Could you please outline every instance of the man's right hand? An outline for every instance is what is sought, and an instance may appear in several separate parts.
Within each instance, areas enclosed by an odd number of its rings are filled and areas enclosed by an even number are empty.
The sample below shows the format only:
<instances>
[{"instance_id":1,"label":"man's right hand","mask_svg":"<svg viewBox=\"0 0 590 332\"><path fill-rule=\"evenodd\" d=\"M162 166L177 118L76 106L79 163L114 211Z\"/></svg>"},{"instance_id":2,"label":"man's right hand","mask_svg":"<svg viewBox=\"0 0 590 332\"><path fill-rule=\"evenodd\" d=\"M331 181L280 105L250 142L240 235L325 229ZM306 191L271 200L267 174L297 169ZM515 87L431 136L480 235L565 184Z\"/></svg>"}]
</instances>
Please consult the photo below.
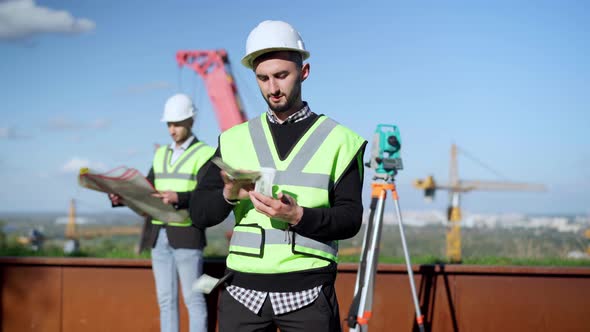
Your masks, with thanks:
<instances>
[{"instance_id":1,"label":"man's right hand","mask_svg":"<svg viewBox=\"0 0 590 332\"><path fill-rule=\"evenodd\" d=\"M118 195L113 193L109 193L108 196L110 200L112 205L114 206L118 206L123 205L123 201L122 197Z\"/></svg>"},{"instance_id":2,"label":"man's right hand","mask_svg":"<svg viewBox=\"0 0 590 332\"><path fill-rule=\"evenodd\" d=\"M231 177L223 170L220 173L224 183L223 194L226 200L240 200L249 199L249 195L248 192L254 189L255 185L251 180L238 180Z\"/></svg>"}]
</instances>

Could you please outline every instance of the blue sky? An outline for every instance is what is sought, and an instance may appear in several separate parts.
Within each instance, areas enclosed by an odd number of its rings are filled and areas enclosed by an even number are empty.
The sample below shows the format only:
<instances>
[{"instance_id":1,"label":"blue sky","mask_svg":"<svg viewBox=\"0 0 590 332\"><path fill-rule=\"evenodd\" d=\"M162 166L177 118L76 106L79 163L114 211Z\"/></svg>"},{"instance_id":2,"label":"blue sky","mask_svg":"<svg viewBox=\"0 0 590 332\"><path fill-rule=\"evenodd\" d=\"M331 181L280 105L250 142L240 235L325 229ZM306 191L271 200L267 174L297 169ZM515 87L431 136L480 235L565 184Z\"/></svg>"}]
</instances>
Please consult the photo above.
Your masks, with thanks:
<instances>
[{"instance_id":1,"label":"blue sky","mask_svg":"<svg viewBox=\"0 0 590 332\"><path fill-rule=\"evenodd\" d=\"M123 164L147 172L155 143L170 143L165 126L159 121L166 98L180 90L192 96L200 109L195 130L199 138L215 146L219 129L201 79L187 69L180 70L175 62L175 51L185 49L201 50L226 48L247 114L252 117L266 110L251 72L239 64L249 31L263 19L278 19L290 22L302 35L311 54L311 74L302 91L314 112L327 114L369 139L378 123L396 124L402 130L404 169L397 178L403 210L443 209L448 199L442 191L432 205L423 202L421 193L410 186L413 179L431 174L440 182L448 180L449 150L453 142L493 168L501 177L460 155L459 162L460 177L465 179L504 180L544 183L549 191L542 193L468 193L462 201L464 210L478 212L590 213L590 141L585 137L590 125L590 47L588 41L590 6L586 1L337 1L257 2L223 1L199 2L195 1L50 1L0 0L0 151L0 211L66 211L70 197L78 199L80 211L109 210L105 196L78 187L75 174L81 165L106 170ZM367 193L372 171L367 172Z\"/></svg>"}]
</instances>

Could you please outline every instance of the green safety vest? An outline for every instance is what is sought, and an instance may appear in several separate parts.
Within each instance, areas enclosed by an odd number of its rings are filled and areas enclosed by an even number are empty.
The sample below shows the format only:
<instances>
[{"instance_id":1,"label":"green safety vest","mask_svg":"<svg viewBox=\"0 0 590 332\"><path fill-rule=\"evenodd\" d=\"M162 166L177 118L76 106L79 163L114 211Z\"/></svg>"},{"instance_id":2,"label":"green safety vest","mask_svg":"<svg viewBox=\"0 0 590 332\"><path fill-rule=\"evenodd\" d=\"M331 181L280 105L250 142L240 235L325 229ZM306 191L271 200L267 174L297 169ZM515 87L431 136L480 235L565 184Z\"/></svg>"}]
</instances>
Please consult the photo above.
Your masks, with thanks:
<instances>
[{"instance_id":1,"label":"green safety vest","mask_svg":"<svg viewBox=\"0 0 590 332\"><path fill-rule=\"evenodd\" d=\"M211 157L216 150L202 142L198 142L190 145L174 163L170 165L170 159L173 151L167 146L163 146L157 149L153 160L154 184L156 190L161 191L166 191L185 192L195 190L197 183L197 174L199 170ZM188 218L181 222L168 223L158 220L152 220L152 224L160 225L165 224L172 226L180 226L185 227L191 225L191 220Z\"/></svg>"},{"instance_id":2,"label":"green safety vest","mask_svg":"<svg viewBox=\"0 0 590 332\"><path fill-rule=\"evenodd\" d=\"M238 125L220 135L220 147L223 160L232 167L238 169L257 170L261 167L269 167L277 169L273 185L273 195L280 191L294 197L299 206L311 208L330 208L329 194L348 167L356 159L361 163L359 152L365 143L364 139L345 127L324 116L320 116L296 144L284 161L280 160L265 116L260 116L246 123ZM288 230L288 223L269 218L255 210L250 200L243 200L233 208L236 222L230 243L227 267L239 272L273 274L300 271L327 266L332 262L337 262L338 241L320 242Z\"/></svg>"}]
</instances>

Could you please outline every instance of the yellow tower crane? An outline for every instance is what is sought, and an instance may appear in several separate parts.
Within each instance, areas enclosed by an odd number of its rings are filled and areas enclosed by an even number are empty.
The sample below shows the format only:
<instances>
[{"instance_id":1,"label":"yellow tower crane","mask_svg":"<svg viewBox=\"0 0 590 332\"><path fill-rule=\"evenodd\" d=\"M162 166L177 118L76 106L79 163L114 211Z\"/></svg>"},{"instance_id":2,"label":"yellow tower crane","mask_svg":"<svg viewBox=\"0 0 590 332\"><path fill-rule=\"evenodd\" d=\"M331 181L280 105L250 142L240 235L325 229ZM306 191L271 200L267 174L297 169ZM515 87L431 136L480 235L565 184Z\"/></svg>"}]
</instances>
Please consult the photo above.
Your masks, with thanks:
<instances>
[{"instance_id":1,"label":"yellow tower crane","mask_svg":"<svg viewBox=\"0 0 590 332\"><path fill-rule=\"evenodd\" d=\"M68 221L65 231L65 239L78 239L82 238L89 239L97 237L119 235L139 235L141 232L141 228L137 226L99 226L83 229L78 228L76 222L76 213L75 200L71 198L69 210Z\"/></svg>"},{"instance_id":2,"label":"yellow tower crane","mask_svg":"<svg viewBox=\"0 0 590 332\"><path fill-rule=\"evenodd\" d=\"M433 176L428 176L427 178L415 180L413 184L418 189L424 190L425 199L432 201L435 195L436 190L444 190L449 192L449 206L447 210L447 221L448 219L446 238L446 254L450 262L457 263L461 262L461 239L460 222L462 218L460 204L460 198L461 194L471 191L477 190L482 191L545 191L544 185L512 182L482 181L468 181L460 180L458 173L458 166L457 159L458 147L452 143L450 155L450 171L448 184L440 184L436 183Z\"/></svg>"},{"instance_id":3,"label":"yellow tower crane","mask_svg":"<svg viewBox=\"0 0 590 332\"><path fill-rule=\"evenodd\" d=\"M76 222L76 207L75 200L71 199L69 208L68 221L65 230L65 236L66 240L64 244L64 252L69 254L78 251L80 247L80 239L93 239L91 238L119 235L140 235L142 231L141 227L133 226L97 226L86 229L80 229Z\"/></svg>"},{"instance_id":4,"label":"yellow tower crane","mask_svg":"<svg viewBox=\"0 0 590 332\"><path fill-rule=\"evenodd\" d=\"M68 223L67 223L65 231L65 235L66 239L71 240L77 239L76 214L75 200L71 199L69 208L68 219Z\"/></svg>"}]
</instances>

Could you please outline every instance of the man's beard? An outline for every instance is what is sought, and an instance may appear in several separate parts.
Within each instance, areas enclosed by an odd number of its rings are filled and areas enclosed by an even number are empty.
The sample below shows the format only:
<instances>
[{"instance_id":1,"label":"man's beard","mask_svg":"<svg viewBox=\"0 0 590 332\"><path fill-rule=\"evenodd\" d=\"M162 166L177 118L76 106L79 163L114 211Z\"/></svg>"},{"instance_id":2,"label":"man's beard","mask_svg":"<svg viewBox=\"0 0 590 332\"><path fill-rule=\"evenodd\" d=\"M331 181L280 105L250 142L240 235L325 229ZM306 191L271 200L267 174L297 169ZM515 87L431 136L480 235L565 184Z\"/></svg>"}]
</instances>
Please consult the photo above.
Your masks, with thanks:
<instances>
[{"instance_id":1,"label":"man's beard","mask_svg":"<svg viewBox=\"0 0 590 332\"><path fill-rule=\"evenodd\" d=\"M274 112L275 113L283 113L291 110L291 109L295 104L300 94L300 84L299 86L295 88L290 96L286 101L285 103L281 105L273 104L270 102L270 97L266 97L266 95L264 98L270 110Z\"/></svg>"},{"instance_id":2,"label":"man's beard","mask_svg":"<svg viewBox=\"0 0 590 332\"><path fill-rule=\"evenodd\" d=\"M290 110L292 106L292 104L289 100L284 104L281 105L273 104L267 99L266 101L269 108L271 110L275 113L282 113L286 112Z\"/></svg>"}]
</instances>

